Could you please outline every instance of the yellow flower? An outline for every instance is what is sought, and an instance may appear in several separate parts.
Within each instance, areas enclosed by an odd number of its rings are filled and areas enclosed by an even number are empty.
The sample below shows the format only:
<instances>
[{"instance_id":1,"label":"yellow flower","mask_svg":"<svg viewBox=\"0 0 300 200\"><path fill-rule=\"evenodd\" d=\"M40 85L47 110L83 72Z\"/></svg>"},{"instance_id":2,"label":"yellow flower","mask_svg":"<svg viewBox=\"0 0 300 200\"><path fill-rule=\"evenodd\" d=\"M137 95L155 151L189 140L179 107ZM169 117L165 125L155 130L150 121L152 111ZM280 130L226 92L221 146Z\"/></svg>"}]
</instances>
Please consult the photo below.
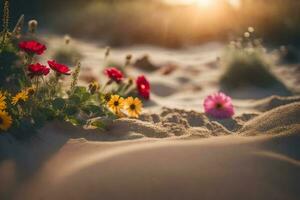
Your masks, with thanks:
<instances>
[{"instance_id":1,"label":"yellow flower","mask_svg":"<svg viewBox=\"0 0 300 200\"><path fill-rule=\"evenodd\" d=\"M116 114L120 113L121 109L125 108L124 107L124 98L123 98L118 95L112 95L107 105L108 105L109 108Z\"/></svg>"},{"instance_id":2,"label":"yellow flower","mask_svg":"<svg viewBox=\"0 0 300 200\"><path fill-rule=\"evenodd\" d=\"M131 117L138 118L142 110L142 105L143 107L141 100L138 98L128 97L125 101L125 108L127 111L129 116Z\"/></svg>"},{"instance_id":3,"label":"yellow flower","mask_svg":"<svg viewBox=\"0 0 300 200\"><path fill-rule=\"evenodd\" d=\"M5 103L6 98L4 94L0 91L0 111L3 110L7 109L6 108L6 101Z\"/></svg>"},{"instance_id":4,"label":"yellow flower","mask_svg":"<svg viewBox=\"0 0 300 200\"><path fill-rule=\"evenodd\" d=\"M9 129L11 127L12 123L12 119L10 115L6 112L4 111L0 111L0 130L5 131Z\"/></svg>"},{"instance_id":5,"label":"yellow flower","mask_svg":"<svg viewBox=\"0 0 300 200\"><path fill-rule=\"evenodd\" d=\"M28 92L27 90L23 90L17 94L12 99L12 104L15 105L20 102L26 102L28 99Z\"/></svg>"}]
</instances>

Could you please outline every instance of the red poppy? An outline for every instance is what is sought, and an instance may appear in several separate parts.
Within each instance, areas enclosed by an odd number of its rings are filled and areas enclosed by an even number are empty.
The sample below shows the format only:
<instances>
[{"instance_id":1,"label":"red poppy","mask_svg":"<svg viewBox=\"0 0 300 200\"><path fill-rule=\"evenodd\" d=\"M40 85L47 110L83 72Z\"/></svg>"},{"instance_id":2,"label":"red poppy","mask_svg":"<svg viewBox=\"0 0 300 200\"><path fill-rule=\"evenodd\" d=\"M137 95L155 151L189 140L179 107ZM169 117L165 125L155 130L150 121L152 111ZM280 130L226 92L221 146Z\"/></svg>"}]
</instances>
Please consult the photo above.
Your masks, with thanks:
<instances>
[{"instance_id":1,"label":"red poppy","mask_svg":"<svg viewBox=\"0 0 300 200\"><path fill-rule=\"evenodd\" d=\"M115 68L109 68L104 71L104 73L112 80L116 81L118 83L122 81L123 79L123 73L117 69Z\"/></svg>"},{"instance_id":2,"label":"red poppy","mask_svg":"<svg viewBox=\"0 0 300 200\"><path fill-rule=\"evenodd\" d=\"M19 43L19 48L26 52L30 54L36 54L40 55L43 54L46 49L46 46L38 42L34 41L23 41Z\"/></svg>"},{"instance_id":3,"label":"red poppy","mask_svg":"<svg viewBox=\"0 0 300 200\"><path fill-rule=\"evenodd\" d=\"M60 74L69 75L71 74L70 71L69 67L65 65L58 63L57 62L53 60L54 61L48 61L48 65L49 65L51 69Z\"/></svg>"},{"instance_id":4,"label":"red poppy","mask_svg":"<svg viewBox=\"0 0 300 200\"><path fill-rule=\"evenodd\" d=\"M45 66L40 64L41 63L35 63L37 64L32 64L28 66L29 75L32 79L35 76L43 76L43 75L45 76L49 74L50 70L50 69Z\"/></svg>"},{"instance_id":5,"label":"red poppy","mask_svg":"<svg viewBox=\"0 0 300 200\"><path fill-rule=\"evenodd\" d=\"M140 96L144 97L143 98L148 100L150 97L150 84L149 82L144 75L140 76L139 76L136 81L137 88Z\"/></svg>"}]
</instances>

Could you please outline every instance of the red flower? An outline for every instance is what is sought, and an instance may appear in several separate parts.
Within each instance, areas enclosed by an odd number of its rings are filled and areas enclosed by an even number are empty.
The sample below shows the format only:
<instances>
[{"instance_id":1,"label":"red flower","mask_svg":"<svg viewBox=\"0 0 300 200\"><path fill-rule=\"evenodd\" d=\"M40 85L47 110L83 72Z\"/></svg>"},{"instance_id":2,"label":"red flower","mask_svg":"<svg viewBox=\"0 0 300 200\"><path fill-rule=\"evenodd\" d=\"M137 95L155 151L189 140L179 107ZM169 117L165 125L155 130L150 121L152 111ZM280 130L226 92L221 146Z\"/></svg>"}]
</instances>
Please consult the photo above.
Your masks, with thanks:
<instances>
[{"instance_id":1,"label":"red flower","mask_svg":"<svg viewBox=\"0 0 300 200\"><path fill-rule=\"evenodd\" d=\"M48 61L48 65L49 65L51 69L60 74L69 75L71 74L70 71L69 67L65 65L57 63L55 62L57 61L52 60L54 61Z\"/></svg>"},{"instance_id":2,"label":"red flower","mask_svg":"<svg viewBox=\"0 0 300 200\"><path fill-rule=\"evenodd\" d=\"M23 41L19 43L19 48L26 52L30 54L36 54L41 55L46 50L46 46L35 41Z\"/></svg>"},{"instance_id":3,"label":"red flower","mask_svg":"<svg viewBox=\"0 0 300 200\"><path fill-rule=\"evenodd\" d=\"M109 68L104 71L104 73L112 80L116 81L118 83L122 81L123 79L123 73L117 69L115 68Z\"/></svg>"},{"instance_id":4,"label":"red flower","mask_svg":"<svg viewBox=\"0 0 300 200\"><path fill-rule=\"evenodd\" d=\"M28 66L29 75L32 79L35 76L43 76L43 75L45 76L49 74L50 70L50 69L45 66L40 64L41 63L35 63L37 64L32 64Z\"/></svg>"},{"instance_id":5,"label":"red flower","mask_svg":"<svg viewBox=\"0 0 300 200\"><path fill-rule=\"evenodd\" d=\"M144 97L143 98L148 100L150 97L150 84L149 82L144 75L140 76L139 76L136 81L137 88L140 96Z\"/></svg>"}]
</instances>

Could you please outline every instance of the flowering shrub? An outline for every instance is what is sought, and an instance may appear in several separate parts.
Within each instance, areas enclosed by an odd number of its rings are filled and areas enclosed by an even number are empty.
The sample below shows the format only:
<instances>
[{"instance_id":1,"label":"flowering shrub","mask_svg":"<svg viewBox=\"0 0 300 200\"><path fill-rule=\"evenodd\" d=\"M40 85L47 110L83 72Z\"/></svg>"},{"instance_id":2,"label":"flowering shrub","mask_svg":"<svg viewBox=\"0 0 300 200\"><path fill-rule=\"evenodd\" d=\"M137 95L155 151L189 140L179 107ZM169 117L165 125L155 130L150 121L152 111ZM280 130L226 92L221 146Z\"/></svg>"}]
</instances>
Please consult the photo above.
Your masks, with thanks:
<instances>
[{"instance_id":1,"label":"flowering shrub","mask_svg":"<svg viewBox=\"0 0 300 200\"><path fill-rule=\"evenodd\" d=\"M85 126L99 128L103 129L108 121L121 117L131 117L138 118L142 110L142 103L140 99L136 97L139 94L146 99L149 99L150 87L149 83L144 76L142 81L138 78L135 86L133 79L125 77L123 73L115 68L107 68L104 72L108 79L106 83L102 86L97 82L91 82L88 87L78 85L78 79L80 71L80 63L78 63L75 69L71 71L70 67L53 60L48 60L47 65L36 62L38 56L43 55L47 49L45 45L35 40L23 40L24 36L21 34L21 30L17 28L18 32L8 32L6 21L4 21L4 30L1 32L0 61L0 133L10 133L20 139L27 138L39 128L43 126L45 122L52 120L63 120L71 123L77 126ZM71 84L67 88L63 83L68 76L71 80ZM28 31L32 35L34 32L31 24ZM5 11L4 15L8 15Z\"/></svg>"}]
</instances>

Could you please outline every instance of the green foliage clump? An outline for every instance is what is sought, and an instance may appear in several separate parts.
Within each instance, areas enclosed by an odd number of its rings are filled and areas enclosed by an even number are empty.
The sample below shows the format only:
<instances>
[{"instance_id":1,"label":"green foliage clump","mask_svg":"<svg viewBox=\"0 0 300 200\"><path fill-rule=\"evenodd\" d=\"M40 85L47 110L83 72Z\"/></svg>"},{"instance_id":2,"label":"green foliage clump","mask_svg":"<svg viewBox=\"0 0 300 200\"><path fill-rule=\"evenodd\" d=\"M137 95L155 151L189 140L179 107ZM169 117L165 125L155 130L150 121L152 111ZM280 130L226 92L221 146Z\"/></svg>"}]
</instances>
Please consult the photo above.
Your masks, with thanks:
<instances>
[{"instance_id":1,"label":"green foliage clump","mask_svg":"<svg viewBox=\"0 0 300 200\"><path fill-rule=\"evenodd\" d=\"M22 74L22 69L18 67L18 62L17 64L18 55L14 52L16 52L16 50L14 46L10 44L4 43L0 49L0 72L1 70L0 77L0 87L11 86L9 85L14 85L16 89L21 87L20 86L20 85L25 83L24 76L20 75Z\"/></svg>"},{"instance_id":2,"label":"green foliage clump","mask_svg":"<svg viewBox=\"0 0 300 200\"><path fill-rule=\"evenodd\" d=\"M263 88L273 86L279 82L275 75L271 71L272 65L269 61L267 57L265 48L261 44L261 40L252 38L252 37L250 32L246 32L244 38L237 41L232 42L228 48L223 58L223 63L225 70L221 77L220 81L223 87L230 89L235 89L240 88L246 86L254 86ZM254 31L252 27L249 29Z\"/></svg>"}]
</instances>

